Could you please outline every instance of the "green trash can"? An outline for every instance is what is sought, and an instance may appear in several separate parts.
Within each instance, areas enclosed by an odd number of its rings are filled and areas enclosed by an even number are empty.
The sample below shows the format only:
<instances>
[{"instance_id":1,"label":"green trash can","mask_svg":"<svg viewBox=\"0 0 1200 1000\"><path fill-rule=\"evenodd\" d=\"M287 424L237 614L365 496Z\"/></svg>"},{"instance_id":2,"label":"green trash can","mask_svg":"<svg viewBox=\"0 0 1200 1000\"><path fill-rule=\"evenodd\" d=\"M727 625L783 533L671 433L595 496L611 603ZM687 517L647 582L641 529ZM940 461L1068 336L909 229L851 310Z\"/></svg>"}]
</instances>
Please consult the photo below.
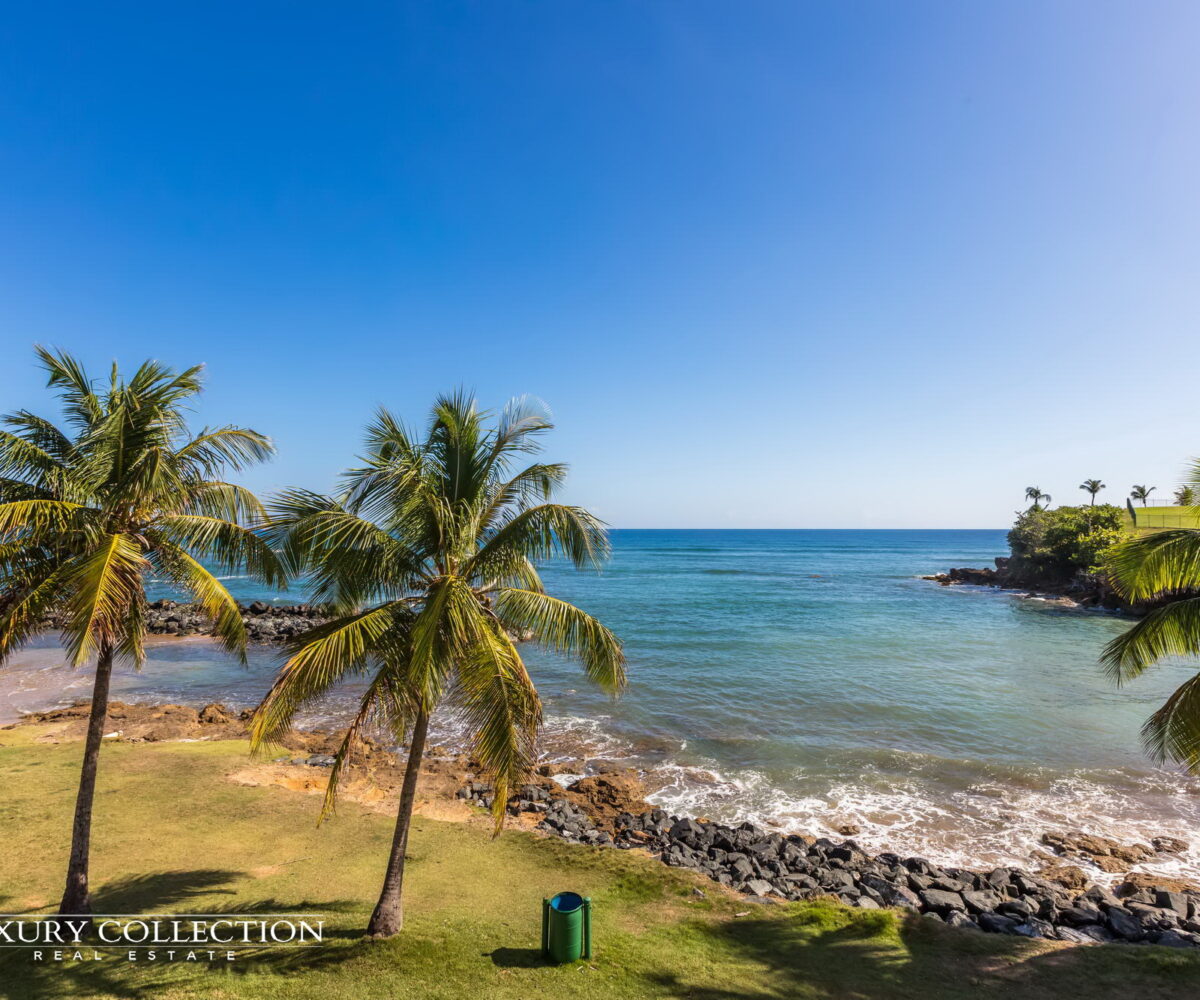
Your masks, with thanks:
<instances>
[{"instance_id":1,"label":"green trash can","mask_svg":"<svg viewBox=\"0 0 1200 1000\"><path fill-rule=\"evenodd\" d=\"M559 964L576 961L581 958L590 960L592 956L591 939L591 900L572 892L563 892L543 900L542 943L542 954L553 962Z\"/></svg>"}]
</instances>

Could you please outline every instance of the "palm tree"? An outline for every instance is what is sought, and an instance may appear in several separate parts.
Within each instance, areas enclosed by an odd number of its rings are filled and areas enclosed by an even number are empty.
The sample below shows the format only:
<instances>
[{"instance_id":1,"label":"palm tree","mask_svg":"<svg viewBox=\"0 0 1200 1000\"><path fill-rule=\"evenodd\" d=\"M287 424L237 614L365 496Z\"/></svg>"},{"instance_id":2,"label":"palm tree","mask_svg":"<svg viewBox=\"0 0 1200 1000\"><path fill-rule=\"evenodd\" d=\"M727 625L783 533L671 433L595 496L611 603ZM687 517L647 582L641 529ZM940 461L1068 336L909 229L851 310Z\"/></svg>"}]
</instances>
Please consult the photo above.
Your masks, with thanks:
<instances>
[{"instance_id":1,"label":"palm tree","mask_svg":"<svg viewBox=\"0 0 1200 1000\"><path fill-rule=\"evenodd\" d=\"M1148 534L1117 546L1111 555L1110 578L1120 594L1130 601L1146 601L1168 597L1179 597L1156 608L1105 647L1102 660L1110 676L1119 684L1136 678L1163 657L1200 655L1200 595L1200 561L1200 529L1170 529ZM1159 763L1172 759L1200 773L1200 671L1182 684L1146 722L1141 732L1148 751ZM1200 492L1200 461L1192 469L1189 487Z\"/></svg>"},{"instance_id":2,"label":"palm tree","mask_svg":"<svg viewBox=\"0 0 1200 1000\"><path fill-rule=\"evenodd\" d=\"M126 381L114 364L109 382L99 390L72 356L37 348L38 357L63 405L67 430L24 410L2 418L7 430L0 431L0 663L55 618L72 666L95 662L93 692L73 824L71 853L59 914L88 916L91 912L88 872L93 799L114 658L143 663L147 575L167 580L186 593L214 620L214 633L227 649L243 657L247 637L237 604L200 560L228 567L243 566L262 580L282 585L282 567L267 545L248 526L262 512L258 501L250 492L217 478L224 469L239 469L270 455L270 441L255 431L229 426L187 434L183 407L201 391L200 366L179 373L148 360Z\"/></svg>"},{"instance_id":3,"label":"palm tree","mask_svg":"<svg viewBox=\"0 0 1200 1000\"><path fill-rule=\"evenodd\" d=\"M1176 489L1174 496L1174 501L1176 505L1183 506L1193 506L1197 504L1197 489L1189 485L1185 485Z\"/></svg>"},{"instance_id":4,"label":"palm tree","mask_svg":"<svg viewBox=\"0 0 1200 1000\"><path fill-rule=\"evenodd\" d=\"M1141 500L1143 506L1147 506L1147 501L1151 493L1155 491L1156 487L1149 487L1142 485L1134 485L1131 491L1130 497L1135 500Z\"/></svg>"},{"instance_id":5,"label":"palm tree","mask_svg":"<svg viewBox=\"0 0 1200 1000\"><path fill-rule=\"evenodd\" d=\"M1097 479L1086 479L1078 488L1085 491L1090 494L1090 505L1095 504L1097 494L1101 491L1106 488L1105 484L1101 481Z\"/></svg>"},{"instance_id":6,"label":"palm tree","mask_svg":"<svg viewBox=\"0 0 1200 1000\"><path fill-rule=\"evenodd\" d=\"M493 778L496 833L500 831L510 790L525 777L533 761L542 705L510 633L528 633L545 647L578 657L590 679L614 695L625 685L625 662L620 643L604 625L571 604L547 594L533 562L561 553L578 568L597 566L609 553L604 525L584 509L548 502L567 473L564 465L535 462L515 472L514 460L539 450L536 437L552 426L544 412L527 400L515 400L502 411L493 429L471 398L458 394L437 399L423 441L383 409L368 430L366 464L348 471L336 497L291 490L272 501L272 535L292 569L310 574L314 598L331 604L336 617L295 640L271 690L255 712L251 733L254 748L273 741L287 730L297 709L349 675L363 676L368 684L331 769L321 818L332 812L340 776L366 723L372 719L409 747L392 846L381 893L366 932L373 937L393 936L403 925L402 891L409 826L430 716L443 702L460 716L471 736L474 754Z\"/></svg>"},{"instance_id":7,"label":"palm tree","mask_svg":"<svg viewBox=\"0 0 1200 1000\"><path fill-rule=\"evenodd\" d=\"M1044 499L1047 505L1052 500L1051 496L1042 492L1040 487L1034 486L1026 487L1025 494L1025 498L1031 501L1032 505L1030 509L1041 509L1041 503Z\"/></svg>"}]
</instances>

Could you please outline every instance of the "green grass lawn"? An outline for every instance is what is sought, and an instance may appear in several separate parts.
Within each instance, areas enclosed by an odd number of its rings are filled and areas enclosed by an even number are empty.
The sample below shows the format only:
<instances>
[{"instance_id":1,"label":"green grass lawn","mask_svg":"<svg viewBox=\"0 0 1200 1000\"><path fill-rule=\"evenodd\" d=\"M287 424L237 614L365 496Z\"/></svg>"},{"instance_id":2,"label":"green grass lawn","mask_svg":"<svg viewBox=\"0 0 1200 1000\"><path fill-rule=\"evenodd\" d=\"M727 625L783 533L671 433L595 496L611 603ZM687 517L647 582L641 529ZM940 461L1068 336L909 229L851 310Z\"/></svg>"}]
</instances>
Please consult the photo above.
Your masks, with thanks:
<instances>
[{"instance_id":1,"label":"green grass lawn","mask_svg":"<svg viewBox=\"0 0 1200 1000\"><path fill-rule=\"evenodd\" d=\"M318 830L315 798L275 787L247 787L225 777L246 765L245 743L105 745L97 804L92 871L96 910L103 913L301 911L326 914L326 945L240 957L234 964L129 964L120 954L76 964L33 963L25 952L0 951L0 997L29 997L397 998L688 997L704 1000L767 1000L771 998L1118 998L1200 997L1200 956L1165 949L1118 946L1067 948L961 931L883 911L856 911L828 902L766 906L752 905L647 858L613 850L577 847L515 831L491 840L488 824L417 821L410 849L406 929L397 939L367 943L360 935L376 895L391 832L390 818L350 804ZM60 892L80 746L32 744L33 727L0 733L0 911L25 912L49 908ZM538 957L541 898L567 888L593 897L596 957L588 964L549 968Z\"/></svg>"}]
</instances>

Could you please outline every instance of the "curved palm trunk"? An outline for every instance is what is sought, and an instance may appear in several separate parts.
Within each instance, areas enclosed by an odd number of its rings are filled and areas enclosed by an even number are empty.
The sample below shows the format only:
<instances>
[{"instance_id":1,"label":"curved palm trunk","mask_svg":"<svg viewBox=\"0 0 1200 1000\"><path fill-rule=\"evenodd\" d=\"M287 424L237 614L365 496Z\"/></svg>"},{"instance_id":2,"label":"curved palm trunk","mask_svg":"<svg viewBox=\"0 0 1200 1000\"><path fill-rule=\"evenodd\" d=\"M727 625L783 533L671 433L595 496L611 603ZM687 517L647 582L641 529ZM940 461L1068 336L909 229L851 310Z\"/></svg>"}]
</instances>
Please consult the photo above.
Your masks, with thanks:
<instances>
[{"instance_id":1,"label":"curved palm trunk","mask_svg":"<svg viewBox=\"0 0 1200 1000\"><path fill-rule=\"evenodd\" d=\"M91 905L88 875L93 803L100 751L107 709L113 654L111 646L105 643L101 648L97 663L82 767L73 825L71 851L65 889L59 908L60 916L91 915Z\"/></svg>"},{"instance_id":2,"label":"curved palm trunk","mask_svg":"<svg viewBox=\"0 0 1200 1000\"><path fill-rule=\"evenodd\" d=\"M367 934L374 937L389 937L399 932L403 925L402 889L405 867L405 855L419 772L424 750L429 716L422 710L415 721L400 799L397 819L390 857L381 894L368 925Z\"/></svg>"}]
</instances>

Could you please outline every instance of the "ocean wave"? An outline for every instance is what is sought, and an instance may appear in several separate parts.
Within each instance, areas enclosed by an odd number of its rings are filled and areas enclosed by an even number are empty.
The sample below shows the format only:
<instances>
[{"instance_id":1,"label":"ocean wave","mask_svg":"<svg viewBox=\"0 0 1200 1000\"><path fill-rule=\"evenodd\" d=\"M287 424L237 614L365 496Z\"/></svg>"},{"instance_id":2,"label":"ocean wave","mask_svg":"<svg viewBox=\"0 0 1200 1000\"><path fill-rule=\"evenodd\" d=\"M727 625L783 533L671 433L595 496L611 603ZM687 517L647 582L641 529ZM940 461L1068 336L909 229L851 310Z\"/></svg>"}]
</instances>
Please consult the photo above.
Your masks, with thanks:
<instances>
[{"instance_id":1,"label":"ocean wave","mask_svg":"<svg viewBox=\"0 0 1200 1000\"><path fill-rule=\"evenodd\" d=\"M841 828L858 827L853 839L869 850L921 856L939 864L978 869L1006 865L1037 869L1044 861L1043 833L1077 831L1109 837L1123 844L1146 843L1158 835L1190 841L1200 820L1200 803L1180 776L1158 775L1138 794L1093 777L1076 774L1062 776L1039 788L988 781L944 794L917 780L893 780L884 788L881 781L830 780L821 791L792 793L756 770L725 772L714 767L669 762L645 774L655 787L648 800L674 814L705 817L730 823L749 822L786 831L838 837ZM1159 856L1135 866L1138 870L1200 882L1200 846L1194 843L1181 855ZM1112 883L1121 879L1082 862L1078 862L1095 882Z\"/></svg>"}]
</instances>

